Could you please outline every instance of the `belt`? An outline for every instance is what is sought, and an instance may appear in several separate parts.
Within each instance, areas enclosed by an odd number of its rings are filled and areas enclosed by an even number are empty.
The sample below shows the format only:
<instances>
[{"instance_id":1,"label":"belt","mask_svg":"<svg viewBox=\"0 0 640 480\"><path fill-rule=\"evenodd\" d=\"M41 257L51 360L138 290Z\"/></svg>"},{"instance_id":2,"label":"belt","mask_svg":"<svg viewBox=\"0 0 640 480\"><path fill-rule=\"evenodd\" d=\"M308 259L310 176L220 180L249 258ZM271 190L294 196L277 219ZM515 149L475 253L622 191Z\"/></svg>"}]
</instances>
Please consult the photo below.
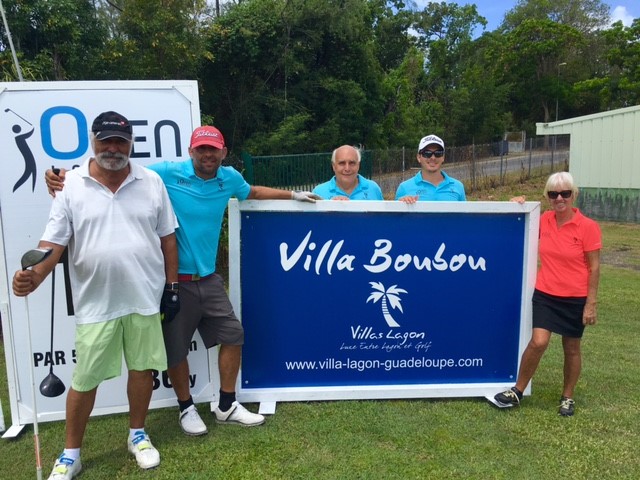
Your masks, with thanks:
<instances>
[{"instance_id":1,"label":"belt","mask_svg":"<svg viewBox=\"0 0 640 480\"><path fill-rule=\"evenodd\" d=\"M208 275L200 277L202 276L195 274L178 274L178 281L181 282L196 282L210 277L214 274L213 273Z\"/></svg>"}]
</instances>

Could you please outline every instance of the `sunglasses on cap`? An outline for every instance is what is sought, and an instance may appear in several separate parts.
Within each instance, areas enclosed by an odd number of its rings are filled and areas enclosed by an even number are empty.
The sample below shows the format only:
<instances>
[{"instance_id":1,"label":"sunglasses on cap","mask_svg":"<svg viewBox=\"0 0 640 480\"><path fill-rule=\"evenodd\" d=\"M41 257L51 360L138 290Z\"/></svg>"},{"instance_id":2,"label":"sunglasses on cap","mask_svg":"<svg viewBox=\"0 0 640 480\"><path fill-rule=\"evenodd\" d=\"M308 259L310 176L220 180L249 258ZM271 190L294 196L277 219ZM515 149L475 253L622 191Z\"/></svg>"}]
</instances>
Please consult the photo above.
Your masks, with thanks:
<instances>
[{"instance_id":1,"label":"sunglasses on cap","mask_svg":"<svg viewBox=\"0 0 640 480\"><path fill-rule=\"evenodd\" d=\"M560 196L564 199L568 199L573 194L572 190L565 190L561 191L548 191L547 194L549 198L553 200L558 198L558 196Z\"/></svg>"},{"instance_id":2,"label":"sunglasses on cap","mask_svg":"<svg viewBox=\"0 0 640 480\"><path fill-rule=\"evenodd\" d=\"M422 157L426 158L430 158L435 155L436 158L440 158L444 156L444 150L432 151L426 150L419 153Z\"/></svg>"}]
</instances>

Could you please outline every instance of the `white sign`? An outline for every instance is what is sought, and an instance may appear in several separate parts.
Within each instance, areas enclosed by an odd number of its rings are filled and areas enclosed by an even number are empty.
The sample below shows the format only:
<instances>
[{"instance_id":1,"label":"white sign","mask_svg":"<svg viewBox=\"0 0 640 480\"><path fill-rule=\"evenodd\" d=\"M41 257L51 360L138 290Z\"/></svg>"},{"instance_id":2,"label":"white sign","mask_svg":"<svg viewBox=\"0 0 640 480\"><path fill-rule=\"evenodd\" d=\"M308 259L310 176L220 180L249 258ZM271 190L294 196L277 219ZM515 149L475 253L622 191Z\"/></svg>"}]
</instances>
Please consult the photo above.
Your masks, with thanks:
<instances>
[{"instance_id":1,"label":"white sign","mask_svg":"<svg viewBox=\"0 0 640 480\"><path fill-rule=\"evenodd\" d=\"M51 275L29 298L31 332L27 331L25 300L11 293L11 280L24 252L36 247L46 224L51 203L44 180L44 171L53 166L69 169L81 164L91 155L89 133L94 118L101 112L114 110L130 119L135 137L132 160L143 165L166 160L184 160L188 158L188 146L192 130L200 124L198 89L196 81L110 81L106 82L44 82L0 83L0 132L1 156L0 199L2 230L0 246L4 261L0 265L0 301L13 429L33 421L29 361L33 362L36 390L51 368L69 389L75 362L74 342L75 322L63 264L57 266L55 275L54 330L51 329L52 289ZM207 352L200 338L196 335L189 358L193 396L196 402L211 401L215 391L210 382ZM123 376L103 383L99 389L93 415L127 411L126 369L123 365ZM38 421L60 420L64 418L66 393L54 398L45 397L37 390ZM155 378L151 408L176 405L175 395L165 372ZM33 360L28 357L28 335L33 344Z\"/></svg>"}]
</instances>

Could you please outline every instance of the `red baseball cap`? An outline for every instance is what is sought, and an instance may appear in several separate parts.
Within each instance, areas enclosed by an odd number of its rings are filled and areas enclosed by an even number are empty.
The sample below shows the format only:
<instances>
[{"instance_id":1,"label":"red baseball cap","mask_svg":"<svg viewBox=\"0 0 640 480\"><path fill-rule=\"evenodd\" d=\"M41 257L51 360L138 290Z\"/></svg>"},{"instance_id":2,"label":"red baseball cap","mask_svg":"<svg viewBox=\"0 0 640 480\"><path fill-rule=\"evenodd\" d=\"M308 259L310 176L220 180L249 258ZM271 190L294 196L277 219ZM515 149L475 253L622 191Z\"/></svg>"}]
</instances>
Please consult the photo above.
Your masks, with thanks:
<instances>
[{"instance_id":1,"label":"red baseball cap","mask_svg":"<svg viewBox=\"0 0 640 480\"><path fill-rule=\"evenodd\" d=\"M225 147L225 143L224 138L220 131L216 128L211 126L202 126L195 129L192 134L189 147L194 148L205 145L221 149Z\"/></svg>"}]
</instances>

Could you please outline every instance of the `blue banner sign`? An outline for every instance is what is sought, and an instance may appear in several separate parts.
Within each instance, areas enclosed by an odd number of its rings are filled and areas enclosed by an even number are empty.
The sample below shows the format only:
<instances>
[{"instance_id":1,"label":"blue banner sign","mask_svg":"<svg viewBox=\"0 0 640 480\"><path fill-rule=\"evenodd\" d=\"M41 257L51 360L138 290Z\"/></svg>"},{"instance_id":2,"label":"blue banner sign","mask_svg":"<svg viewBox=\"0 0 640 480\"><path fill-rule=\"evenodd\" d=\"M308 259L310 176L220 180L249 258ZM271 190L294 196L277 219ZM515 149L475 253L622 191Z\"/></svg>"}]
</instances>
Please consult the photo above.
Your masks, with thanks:
<instances>
[{"instance_id":1,"label":"blue banner sign","mask_svg":"<svg viewBox=\"0 0 640 480\"><path fill-rule=\"evenodd\" d=\"M266 202L238 202L241 211L245 203L253 204L238 217L239 239L240 307L245 334L241 380L243 392L258 390L370 387L511 384L515 377L525 328L524 314L531 299L523 282L527 277L530 218L521 206L491 203L493 210L502 205L502 211L493 211L484 204L453 205L445 212L442 204L430 210L427 203L416 208L395 202L326 202L293 211L266 210L259 207ZM380 211L371 211L373 203ZM335 205L349 203L349 208Z\"/></svg>"}]
</instances>

